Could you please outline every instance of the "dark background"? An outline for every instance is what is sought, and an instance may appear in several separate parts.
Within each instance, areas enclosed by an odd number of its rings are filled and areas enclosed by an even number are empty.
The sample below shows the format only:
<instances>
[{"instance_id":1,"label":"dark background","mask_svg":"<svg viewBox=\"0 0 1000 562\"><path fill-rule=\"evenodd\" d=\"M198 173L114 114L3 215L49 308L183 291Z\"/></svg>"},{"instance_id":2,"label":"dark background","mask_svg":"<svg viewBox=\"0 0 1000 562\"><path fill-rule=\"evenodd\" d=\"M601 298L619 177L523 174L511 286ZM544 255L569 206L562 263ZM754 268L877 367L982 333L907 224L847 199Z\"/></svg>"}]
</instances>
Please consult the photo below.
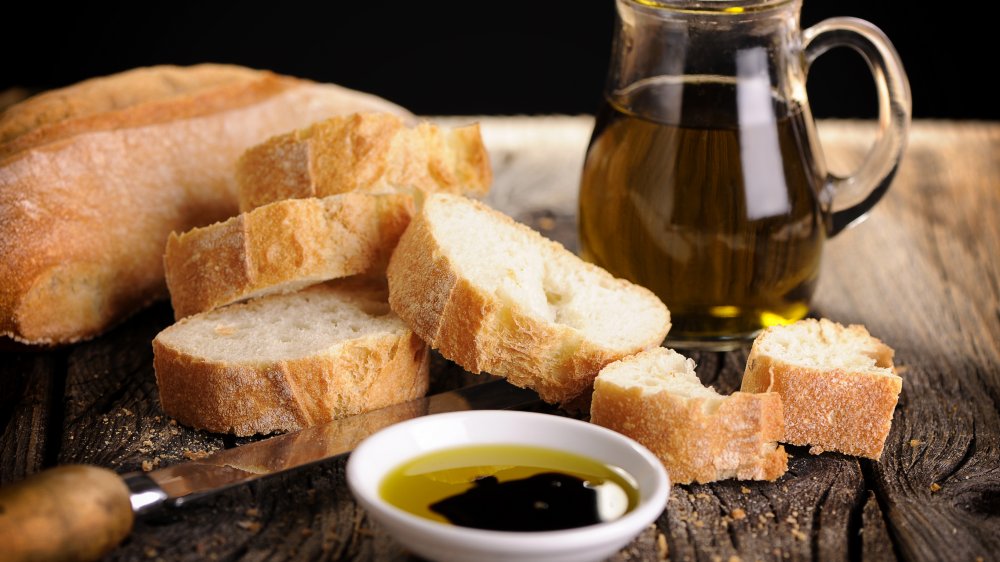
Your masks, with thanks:
<instances>
[{"instance_id":1,"label":"dark background","mask_svg":"<svg viewBox=\"0 0 1000 562\"><path fill-rule=\"evenodd\" d=\"M608 61L614 20L614 0L471 2L315 2L225 3L206 0L200 3L107 3L98 8L81 3L67 7L41 2L4 10L0 91L16 86L38 91L138 66L165 63L227 62L268 69L372 92L398 103L419 114L498 114L593 113L597 109ZM995 92L982 82L994 80L997 51L986 13L938 7L933 12L914 3L867 0L805 0L802 15L803 28L831 16L847 15L867 19L881 28L897 46L911 81L914 118L1000 119ZM823 55L811 69L807 88L816 117L871 117L876 113L875 92L866 64L850 49L839 49Z\"/></svg>"}]
</instances>

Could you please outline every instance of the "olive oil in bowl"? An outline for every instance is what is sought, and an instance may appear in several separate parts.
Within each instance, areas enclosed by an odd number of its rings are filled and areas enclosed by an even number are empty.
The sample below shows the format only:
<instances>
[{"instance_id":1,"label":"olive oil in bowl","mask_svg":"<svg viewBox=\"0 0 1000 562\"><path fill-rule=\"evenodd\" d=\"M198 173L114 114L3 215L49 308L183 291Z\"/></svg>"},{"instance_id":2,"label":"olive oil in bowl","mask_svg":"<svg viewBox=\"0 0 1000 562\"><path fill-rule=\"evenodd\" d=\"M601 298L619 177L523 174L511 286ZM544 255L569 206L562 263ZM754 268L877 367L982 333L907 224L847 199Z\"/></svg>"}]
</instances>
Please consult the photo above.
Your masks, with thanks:
<instances>
[{"instance_id":1,"label":"olive oil in bowl","mask_svg":"<svg viewBox=\"0 0 1000 562\"><path fill-rule=\"evenodd\" d=\"M617 519L637 507L639 495L634 479L623 470L586 457L552 449L517 445L482 445L453 448L429 453L404 463L387 474L380 487L380 494L385 501L412 514L440 522L475 528L508 531L546 531L575 528Z\"/></svg>"},{"instance_id":2,"label":"olive oil in bowl","mask_svg":"<svg viewBox=\"0 0 1000 562\"><path fill-rule=\"evenodd\" d=\"M533 412L498 410L475 410L432 414L394 424L365 439L352 453L346 467L347 484L361 506L398 542L424 559L476 562L514 560L600 562L614 555L665 512L670 489L669 476L658 458L646 448L621 434L581 420ZM603 513L624 512L620 517L593 525L572 521L569 527L557 530L501 531L450 523L448 516L430 507L476 488L506 489L498 486L539 475L549 479L556 472L556 482L549 480L549 487L585 486L572 477L600 490L587 511L594 512L593 502L610 504L596 509ZM481 513L498 509L493 497L455 500ZM535 497L527 507L536 512L559 506L560 500ZM502 501L515 494L491 494ZM538 483L529 481L526 486L529 491ZM515 473L518 467L528 468L523 473ZM528 518L507 516L504 520Z\"/></svg>"}]
</instances>

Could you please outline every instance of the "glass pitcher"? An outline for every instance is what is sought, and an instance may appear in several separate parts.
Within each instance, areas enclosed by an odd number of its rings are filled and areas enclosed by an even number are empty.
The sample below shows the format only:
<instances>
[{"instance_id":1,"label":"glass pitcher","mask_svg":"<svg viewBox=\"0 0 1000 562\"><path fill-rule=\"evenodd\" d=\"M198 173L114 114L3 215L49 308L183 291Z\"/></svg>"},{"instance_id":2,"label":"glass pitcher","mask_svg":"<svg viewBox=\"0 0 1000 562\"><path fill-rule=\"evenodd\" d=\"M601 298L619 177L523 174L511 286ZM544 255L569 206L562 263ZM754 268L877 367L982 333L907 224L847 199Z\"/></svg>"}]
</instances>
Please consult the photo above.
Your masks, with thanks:
<instances>
[{"instance_id":1,"label":"glass pitcher","mask_svg":"<svg viewBox=\"0 0 1000 562\"><path fill-rule=\"evenodd\" d=\"M824 241L865 216L888 188L904 149L910 121L910 89L894 47L873 24L853 18L832 18L801 32L799 24L800 0L616 0L618 23L604 98L586 156L580 189L579 226L582 257L614 273L651 289L670 307L673 326L667 340L670 346L727 349L748 340L766 326L792 322L805 316L816 284ZM867 60L875 78L880 114L877 138L866 160L851 177L840 177L827 173L806 95L806 77L811 61L834 46L851 46Z\"/></svg>"}]
</instances>

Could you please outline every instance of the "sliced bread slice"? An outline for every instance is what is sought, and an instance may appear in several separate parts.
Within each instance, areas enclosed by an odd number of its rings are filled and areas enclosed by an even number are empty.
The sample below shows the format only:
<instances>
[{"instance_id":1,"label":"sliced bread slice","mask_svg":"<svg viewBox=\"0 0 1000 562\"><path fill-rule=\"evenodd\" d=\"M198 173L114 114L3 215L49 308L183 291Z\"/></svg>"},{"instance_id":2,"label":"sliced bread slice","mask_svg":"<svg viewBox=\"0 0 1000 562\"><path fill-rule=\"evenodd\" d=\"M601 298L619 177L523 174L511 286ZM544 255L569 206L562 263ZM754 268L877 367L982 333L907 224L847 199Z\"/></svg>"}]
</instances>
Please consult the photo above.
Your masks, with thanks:
<instances>
[{"instance_id":1,"label":"sliced bread slice","mask_svg":"<svg viewBox=\"0 0 1000 562\"><path fill-rule=\"evenodd\" d=\"M389 113L360 113L321 121L307 128L277 136L246 151L238 161L236 171L240 210L245 211L275 201L290 198L321 197L351 191L362 191L376 193L445 191L479 196L488 192L492 179L489 157L481 137L478 124L452 129L443 129L427 122L409 128L400 117Z\"/></svg>"},{"instance_id":2,"label":"sliced bread slice","mask_svg":"<svg viewBox=\"0 0 1000 562\"><path fill-rule=\"evenodd\" d=\"M591 408L591 422L625 434L647 447L661 460L675 484L703 483L732 478L744 480L775 480L787 471L787 455L783 447L776 443L783 431L781 398L776 393L756 394L737 392L729 396L721 396L712 388L703 386L696 375L694 361L672 350L658 347L615 362L605 367L596 378Z\"/></svg>"},{"instance_id":3,"label":"sliced bread slice","mask_svg":"<svg viewBox=\"0 0 1000 562\"><path fill-rule=\"evenodd\" d=\"M566 402L589 390L597 373L605 364L661 343L670 326L668 309L653 293L583 261L557 243L477 201L460 196L436 193L428 197L400 240L387 268L390 306L422 338L443 355L473 373L484 371L504 377L517 386L532 388L547 402Z\"/></svg>"},{"instance_id":4,"label":"sliced bread slice","mask_svg":"<svg viewBox=\"0 0 1000 562\"><path fill-rule=\"evenodd\" d=\"M428 386L428 356L426 345L389 309L384 288L368 280L348 279L314 286L296 293L271 296L191 316L163 330L153 341L154 365L163 410L183 424L200 429L246 435L294 430L424 396Z\"/></svg>"},{"instance_id":5,"label":"sliced bread slice","mask_svg":"<svg viewBox=\"0 0 1000 562\"><path fill-rule=\"evenodd\" d=\"M798 445L812 445L812 453L831 450L878 460L881 456L903 381L896 373L893 364L894 351L859 325L844 326L826 319L807 319L785 326L774 326L763 331L753 342L741 388L747 392L776 392L782 396L785 424L783 442Z\"/></svg>"},{"instance_id":6,"label":"sliced bread slice","mask_svg":"<svg viewBox=\"0 0 1000 562\"><path fill-rule=\"evenodd\" d=\"M275 293L287 293L324 281L385 268L391 252L414 212L412 197L404 194L377 195L347 193L320 199L313 198L279 201L215 224L180 234L172 233L167 242L164 263L165 274L176 319L236 302Z\"/></svg>"}]
</instances>

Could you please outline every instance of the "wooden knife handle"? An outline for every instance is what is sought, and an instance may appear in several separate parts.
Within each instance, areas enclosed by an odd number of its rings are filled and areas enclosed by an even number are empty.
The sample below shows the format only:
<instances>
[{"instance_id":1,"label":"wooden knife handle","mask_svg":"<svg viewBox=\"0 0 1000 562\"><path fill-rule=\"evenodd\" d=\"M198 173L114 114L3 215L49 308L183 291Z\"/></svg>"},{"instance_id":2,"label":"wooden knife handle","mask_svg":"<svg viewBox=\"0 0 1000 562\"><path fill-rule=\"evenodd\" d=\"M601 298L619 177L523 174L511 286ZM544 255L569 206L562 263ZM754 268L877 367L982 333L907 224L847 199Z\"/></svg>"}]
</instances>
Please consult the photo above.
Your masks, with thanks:
<instances>
[{"instance_id":1,"label":"wooden knife handle","mask_svg":"<svg viewBox=\"0 0 1000 562\"><path fill-rule=\"evenodd\" d=\"M81 465L64 465L42 472L0 489L0 558L9 562L36 561L89 561L96 560L114 548L130 533L133 521L129 490L122 478L113 471L98 467Z\"/></svg>"}]
</instances>

